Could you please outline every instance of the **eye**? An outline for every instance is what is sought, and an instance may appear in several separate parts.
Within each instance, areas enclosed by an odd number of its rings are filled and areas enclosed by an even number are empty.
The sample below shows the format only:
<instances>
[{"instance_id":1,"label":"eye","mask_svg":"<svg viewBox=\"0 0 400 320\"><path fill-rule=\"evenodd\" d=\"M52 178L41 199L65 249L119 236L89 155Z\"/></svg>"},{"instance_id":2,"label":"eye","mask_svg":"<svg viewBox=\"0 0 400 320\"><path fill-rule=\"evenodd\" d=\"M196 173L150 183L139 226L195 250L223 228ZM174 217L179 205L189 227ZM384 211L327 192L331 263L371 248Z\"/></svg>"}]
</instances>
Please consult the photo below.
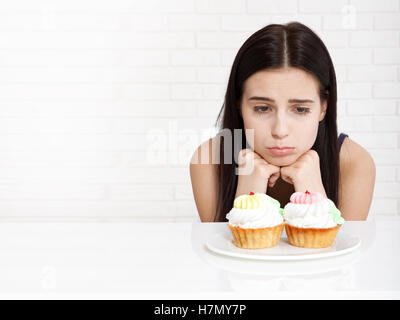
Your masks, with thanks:
<instances>
[{"instance_id":1,"label":"eye","mask_svg":"<svg viewBox=\"0 0 400 320\"><path fill-rule=\"evenodd\" d=\"M262 113L267 111L269 107L270 106L255 106L254 109L254 111Z\"/></svg>"},{"instance_id":2,"label":"eye","mask_svg":"<svg viewBox=\"0 0 400 320\"><path fill-rule=\"evenodd\" d=\"M304 107L298 107L294 108L297 110L297 113L302 114L306 114L310 112L310 108Z\"/></svg>"}]
</instances>

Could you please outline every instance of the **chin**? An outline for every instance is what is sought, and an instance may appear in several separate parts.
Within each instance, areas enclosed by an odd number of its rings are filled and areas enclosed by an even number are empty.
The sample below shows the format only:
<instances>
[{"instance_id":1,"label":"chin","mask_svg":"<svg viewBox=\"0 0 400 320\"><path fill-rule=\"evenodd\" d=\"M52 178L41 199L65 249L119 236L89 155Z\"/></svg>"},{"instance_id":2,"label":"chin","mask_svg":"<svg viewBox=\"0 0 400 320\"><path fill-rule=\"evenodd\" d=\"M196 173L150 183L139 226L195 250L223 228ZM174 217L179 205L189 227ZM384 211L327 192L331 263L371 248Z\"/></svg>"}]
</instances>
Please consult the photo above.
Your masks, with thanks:
<instances>
[{"instance_id":1,"label":"chin","mask_svg":"<svg viewBox=\"0 0 400 320\"><path fill-rule=\"evenodd\" d=\"M298 157L295 155L288 155L290 156L276 157L267 157L269 158L264 157L265 160L269 163L273 165L281 167L286 166L288 166L296 162L296 161Z\"/></svg>"}]
</instances>

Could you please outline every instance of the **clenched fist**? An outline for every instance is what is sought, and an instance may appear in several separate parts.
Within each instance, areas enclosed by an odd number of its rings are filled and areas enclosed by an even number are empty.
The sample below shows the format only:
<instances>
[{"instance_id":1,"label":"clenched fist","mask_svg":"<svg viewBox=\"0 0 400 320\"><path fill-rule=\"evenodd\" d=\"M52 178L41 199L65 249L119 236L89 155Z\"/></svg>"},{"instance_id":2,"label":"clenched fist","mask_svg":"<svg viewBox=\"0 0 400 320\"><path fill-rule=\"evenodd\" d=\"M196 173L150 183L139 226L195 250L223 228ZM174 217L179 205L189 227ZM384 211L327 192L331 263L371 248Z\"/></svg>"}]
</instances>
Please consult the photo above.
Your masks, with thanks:
<instances>
[{"instance_id":1,"label":"clenched fist","mask_svg":"<svg viewBox=\"0 0 400 320\"><path fill-rule=\"evenodd\" d=\"M280 168L280 172L282 179L288 183L293 184L296 192L305 192L306 190L314 192L318 192L326 196L325 190L323 184L320 169L319 154L314 150L309 150L301 155L292 165L286 166Z\"/></svg>"},{"instance_id":2,"label":"clenched fist","mask_svg":"<svg viewBox=\"0 0 400 320\"><path fill-rule=\"evenodd\" d=\"M243 149L239 152L238 159L238 167L237 171L238 177L238 184L235 198L240 195L252 192L266 193L268 186L273 187L280 175L280 168L274 165L270 164L255 152L250 149Z\"/></svg>"}]
</instances>

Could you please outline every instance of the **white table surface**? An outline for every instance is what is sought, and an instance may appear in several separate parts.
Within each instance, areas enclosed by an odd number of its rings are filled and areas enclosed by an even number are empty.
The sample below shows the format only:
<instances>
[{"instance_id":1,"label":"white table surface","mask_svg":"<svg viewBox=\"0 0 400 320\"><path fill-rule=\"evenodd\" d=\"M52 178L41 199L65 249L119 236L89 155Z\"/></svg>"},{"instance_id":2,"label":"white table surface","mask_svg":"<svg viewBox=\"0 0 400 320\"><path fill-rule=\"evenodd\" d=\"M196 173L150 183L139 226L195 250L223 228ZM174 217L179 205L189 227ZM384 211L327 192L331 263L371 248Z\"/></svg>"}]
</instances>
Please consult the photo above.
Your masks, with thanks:
<instances>
[{"instance_id":1,"label":"white table surface","mask_svg":"<svg viewBox=\"0 0 400 320\"><path fill-rule=\"evenodd\" d=\"M362 244L356 251L340 256L306 261L260 261L229 257L210 252L205 245L208 237L227 228L225 223L69 223L0 223L0 299L298 299L330 298L351 299L400 299L400 220L373 219L365 222L346 222L339 231L354 234L361 238Z\"/></svg>"}]
</instances>

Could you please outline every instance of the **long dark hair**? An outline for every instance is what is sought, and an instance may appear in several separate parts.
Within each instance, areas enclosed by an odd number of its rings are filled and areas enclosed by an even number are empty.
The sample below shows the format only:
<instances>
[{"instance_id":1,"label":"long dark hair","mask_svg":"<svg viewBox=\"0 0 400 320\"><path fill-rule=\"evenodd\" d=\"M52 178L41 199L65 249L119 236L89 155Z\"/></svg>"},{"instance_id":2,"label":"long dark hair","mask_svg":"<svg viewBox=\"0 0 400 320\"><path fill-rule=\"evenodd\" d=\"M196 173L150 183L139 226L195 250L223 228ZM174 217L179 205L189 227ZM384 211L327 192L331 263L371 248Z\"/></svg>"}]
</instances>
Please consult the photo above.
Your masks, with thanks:
<instances>
[{"instance_id":1,"label":"long dark hair","mask_svg":"<svg viewBox=\"0 0 400 320\"><path fill-rule=\"evenodd\" d=\"M327 195L338 207L339 159L339 153L337 139L337 125L336 121L337 115L337 95L336 78L333 64L327 48L319 37L308 27L298 22L291 22L286 24L270 24L256 32L248 38L239 50L233 63L222 108L218 116L216 124L219 129L227 130L242 129L241 145L246 147L246 140L243 120L240 113L240 104L245 80L258 71L270 68L291 67L296 67L314 75L319 81L319 94L321 102L327 101L327 111L323 120L319 124L317 137L312 149L318 153L320 160L321 177ZM236 173L237 153L238 148L230 148L232 152L231 157L236 160L228 164L221 160L218 166L218 189L217 206L214 221L227 221L225 215L232 207L237 186L238 178ZM224 137L221 135L220 156L224 160Z\"/></svg>"}]
</instances>

